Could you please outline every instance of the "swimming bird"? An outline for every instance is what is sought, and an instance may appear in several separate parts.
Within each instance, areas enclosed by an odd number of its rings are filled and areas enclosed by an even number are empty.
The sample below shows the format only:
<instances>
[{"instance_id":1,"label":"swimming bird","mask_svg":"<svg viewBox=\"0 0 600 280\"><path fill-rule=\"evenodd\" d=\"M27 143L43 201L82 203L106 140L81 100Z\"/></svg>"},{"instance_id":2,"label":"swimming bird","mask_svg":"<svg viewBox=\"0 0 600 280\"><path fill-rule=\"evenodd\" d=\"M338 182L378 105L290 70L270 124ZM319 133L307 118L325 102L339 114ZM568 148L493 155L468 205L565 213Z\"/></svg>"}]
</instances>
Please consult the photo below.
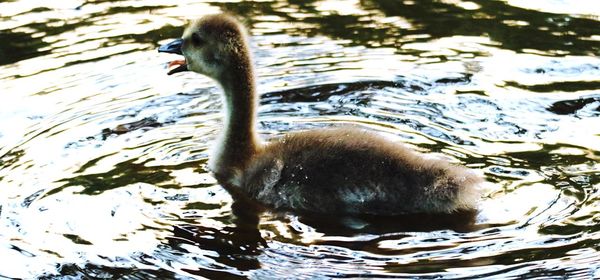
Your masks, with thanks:
<instances>
[{"instance_id":1,"label":"swimming bird","mask_svg":"<svg viewBox=\"0 0 600 280\"><path fill-rule=\"evenodd\" d=\"M171 62L168 74L190 71L205 75L215 80L222 88L224 119L223 131L218 138L210 156L208 166L215 177L234 197L241 196L271 208L313 213L348 214L401 215L415 213L452 213L458 211L476 209L480 195L479 188L482 178L469 169L451 164L445 161L427 158L401 144L390 141L373 132L358 128L344 127L293 132L281 137L264 141L259 138L256 128L258 98L253 67L246 30L234 17L226 14L206 16L192 22L185 30L181 38L159 47L158 51L182 55L184 59Z\"/></svg>"}]
</instances>

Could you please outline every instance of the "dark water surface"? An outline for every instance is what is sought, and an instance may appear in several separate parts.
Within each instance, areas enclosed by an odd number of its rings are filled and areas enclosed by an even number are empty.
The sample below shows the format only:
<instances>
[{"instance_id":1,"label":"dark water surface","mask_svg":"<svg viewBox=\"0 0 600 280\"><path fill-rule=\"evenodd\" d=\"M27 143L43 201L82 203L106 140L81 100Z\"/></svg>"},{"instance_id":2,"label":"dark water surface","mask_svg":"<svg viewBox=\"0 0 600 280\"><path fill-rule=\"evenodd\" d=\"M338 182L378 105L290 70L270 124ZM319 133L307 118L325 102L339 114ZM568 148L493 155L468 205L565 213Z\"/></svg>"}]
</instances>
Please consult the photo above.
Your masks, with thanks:
<instances>
[{"instance_id":1,"label":"dark water surface","mask_svg":"<svg viewBox=\"0 0 600 280\"><path fill-rule=\"evenodd\" d=\"M600 58L600 7L592 1L560 0L528 1L459 0L235 1L20 1L0 1L0 278L146 278L278 279L377 278L470 279L485 277L504 279L600 278ZM371 217L311 217L288 213L259 212L233 201L206 170L209 145L220 128L219 90L213 81L190 72L166 77L166 63L174 57L156 52L156 46L180 35L187 20L224 10L238 15L250 29L261 98L259 127L265 138L301 129L350 124L374 130L414 148L481 171L489 182L478 213L472 216L375 218Z\"/></svg>"}]
</instances>

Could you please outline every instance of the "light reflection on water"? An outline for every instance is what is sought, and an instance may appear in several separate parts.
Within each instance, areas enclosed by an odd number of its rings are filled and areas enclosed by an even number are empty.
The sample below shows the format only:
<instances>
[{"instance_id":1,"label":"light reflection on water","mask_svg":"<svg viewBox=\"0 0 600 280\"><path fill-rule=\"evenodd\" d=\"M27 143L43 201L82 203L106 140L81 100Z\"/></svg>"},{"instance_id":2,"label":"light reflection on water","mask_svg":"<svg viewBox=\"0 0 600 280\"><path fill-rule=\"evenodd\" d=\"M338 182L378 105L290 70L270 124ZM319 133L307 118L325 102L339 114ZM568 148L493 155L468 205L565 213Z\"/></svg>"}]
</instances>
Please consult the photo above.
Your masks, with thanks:
<instances>
[{"instance_id":1,"label":"light reflection on water","mask_svg":"<svg viewBox=\"0 0 600 280\"><path fill-rule=\"evenodd\" d=\"M0 276L22 278L69 276L82 277L237 278L421 277L425 278L498 277L599 277L598 224L600 217L600 125L599 59L595 57L599 15L594 10L570 4L569 16L556 10L570 1L547 1L540 8L520 1L428 1L393 3L386 1L348 1L340 8L332 1L289 3L285 1L224 3L140 1L77 2L17 1L1 3L0 92L4 98L0 105L0 255L4 256ZM178 36L186 20L222 10L240 14L250 28L261 97L260 131L266 138L293 130L351 123L371 129L423 152L480 170L490 183L473 224L460 224L444 219L353 217L309 217L286 213L259 213L259 222L252 219L255 212L235 203L205 170L210 142L220 127L219 90L211 80L189 73L167 78L164 67L171 57L155 53L159 43Z\"/></svg>"}]
</instances>

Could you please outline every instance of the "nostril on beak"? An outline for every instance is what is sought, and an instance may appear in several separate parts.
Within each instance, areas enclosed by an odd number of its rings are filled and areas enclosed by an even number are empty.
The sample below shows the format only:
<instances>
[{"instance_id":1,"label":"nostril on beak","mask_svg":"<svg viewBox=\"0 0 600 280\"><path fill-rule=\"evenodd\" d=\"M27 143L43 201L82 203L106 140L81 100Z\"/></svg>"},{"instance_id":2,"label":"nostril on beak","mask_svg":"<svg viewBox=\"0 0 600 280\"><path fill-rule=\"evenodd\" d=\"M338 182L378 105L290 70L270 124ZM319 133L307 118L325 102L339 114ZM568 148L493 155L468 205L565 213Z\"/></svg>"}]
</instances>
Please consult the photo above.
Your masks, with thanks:
<instances>
[{"instance_id":1,"label":"nostril on beak","mask_svg":"<svg viewBox=\"0 0 600 280\"><path fill-rule=\"evenodd\" d=\"M163 45L158 48L158 52L161 52L170 53L182 55L182 51L181 49L183 41L182 39L178 39Z\"/></svg>"}]
</instances>

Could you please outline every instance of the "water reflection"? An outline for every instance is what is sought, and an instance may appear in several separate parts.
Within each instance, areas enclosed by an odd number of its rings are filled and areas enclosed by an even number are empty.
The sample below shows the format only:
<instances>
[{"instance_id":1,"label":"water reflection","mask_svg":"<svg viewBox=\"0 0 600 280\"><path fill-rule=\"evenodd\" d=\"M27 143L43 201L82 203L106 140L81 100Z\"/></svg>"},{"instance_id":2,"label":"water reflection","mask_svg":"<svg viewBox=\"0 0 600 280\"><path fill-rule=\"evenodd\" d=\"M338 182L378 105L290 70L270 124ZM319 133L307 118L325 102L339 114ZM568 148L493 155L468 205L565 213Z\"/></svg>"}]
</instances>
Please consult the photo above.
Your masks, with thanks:
<instances>
[{"instance_id":1,"label":"water reflection","mask_svg":"<svg viewBox=\"0 0 600 280\"><path fill-rule=\"evenodd\" d=\"M598 24L597 19L574 18L567 15L553 14L533 9L524 9L517 6L511 6L499 1L419 1L418 4L412 1L382 1L347 1L343 4L328 6L325 1L283 1L240 4L236 3L228 3L218 4L225 10L251 18L265 19L259 15L277 15L267 21L284 22L286 27L283 31L289 34L307 36L322 34L332 38L347 39L351 44L366 45L374 47L388 46L397 48L402 52L402 46L409 42L428 42L436 39L452 37L458 34L462 36L489 37L493 41L501 44L502 48L522 52L534 50L549 54L568 55L594 55L598 50L594 40L580 40L584 38L592 38L596 35L594 29ZM279 10L284 7L284 11Z\"/></svg>"},{"instance_id":2,"label":"water reflection","mask_svg":"<svg viewBox=\"0 0 600 280\"><path fill-rule=\"evenodd\" d=\"M597 31L600 26L595 8L567 0L532 3L521 1L239 1L235 2L91 1L34 2L21 0L0 2L0 94L0 228L0 255L4 256L0 277L17 278L243 278L396 277L403 278L548 277L598 278L600 201L600 105ZM481 170L490 184L478 213L459 213L445 217L333 217L274 212L232 199L206 170L209 146L219 128L219 90L210 79L184 74L166 80L163 67L170 58L156 54L155 49L162 41L179 36L186 20L223 10L239 15L251 29L261 95L260 131L267 138L293 130L351 124L374 130L396 141L403 141L415 149Z\"/></svg>"}]
</instances>

